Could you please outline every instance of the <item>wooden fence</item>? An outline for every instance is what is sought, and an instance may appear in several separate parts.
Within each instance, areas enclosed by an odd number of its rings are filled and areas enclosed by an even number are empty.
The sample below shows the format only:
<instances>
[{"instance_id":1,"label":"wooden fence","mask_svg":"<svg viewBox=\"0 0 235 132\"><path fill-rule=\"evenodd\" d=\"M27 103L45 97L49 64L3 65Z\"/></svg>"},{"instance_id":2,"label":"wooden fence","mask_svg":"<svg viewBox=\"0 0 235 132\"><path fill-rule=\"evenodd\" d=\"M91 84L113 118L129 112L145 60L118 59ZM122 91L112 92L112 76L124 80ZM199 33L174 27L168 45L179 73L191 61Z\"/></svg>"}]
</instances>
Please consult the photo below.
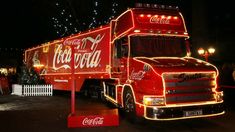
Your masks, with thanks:
<instances>
[{"instance_id":1,"label":"wooden fence","mask_svg":"<svg viewBox=\"0 0 235 132\"><path fill-rule=\"evenodd\" d=\"M23 85L13 84L12 87L12 94L14 95L33 96L52 96L53 94L53 89L52 85Z\"/></svg>"}]
</instances>

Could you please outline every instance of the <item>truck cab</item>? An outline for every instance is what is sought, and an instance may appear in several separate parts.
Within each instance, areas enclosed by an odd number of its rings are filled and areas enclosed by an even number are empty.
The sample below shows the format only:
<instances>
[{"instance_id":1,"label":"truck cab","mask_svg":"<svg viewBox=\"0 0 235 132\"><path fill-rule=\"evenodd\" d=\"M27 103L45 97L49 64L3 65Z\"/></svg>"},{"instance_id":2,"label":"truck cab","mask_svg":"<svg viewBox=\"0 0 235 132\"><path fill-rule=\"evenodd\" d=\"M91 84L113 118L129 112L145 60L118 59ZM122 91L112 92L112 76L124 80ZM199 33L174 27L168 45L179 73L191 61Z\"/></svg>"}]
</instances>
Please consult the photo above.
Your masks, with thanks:
<instances>
[{"instance_id":1,"label":"truck cab","mask_svg":"<svg viewBox=\"0 0 235 132\"><path fill-rule=\"evenodd\" d=\"M191 56L190 47L188 41L189 37L182 14L179 12L178 8L172 7L160 7L151 9L139 8L129 9L121 15L115 20L111 22L111 35L112 41L111 50L112 54L111 61L111 77L114 81L111 83L104 84L104 92L107 99L123 108L129 114L127 115L140 116L150 120L172 120L189 118L193 118L213 116L224 114L223 103L223 93L219 91L217 85L218 71L216 67L209 63Z\"/></svg>"}]
</instances>

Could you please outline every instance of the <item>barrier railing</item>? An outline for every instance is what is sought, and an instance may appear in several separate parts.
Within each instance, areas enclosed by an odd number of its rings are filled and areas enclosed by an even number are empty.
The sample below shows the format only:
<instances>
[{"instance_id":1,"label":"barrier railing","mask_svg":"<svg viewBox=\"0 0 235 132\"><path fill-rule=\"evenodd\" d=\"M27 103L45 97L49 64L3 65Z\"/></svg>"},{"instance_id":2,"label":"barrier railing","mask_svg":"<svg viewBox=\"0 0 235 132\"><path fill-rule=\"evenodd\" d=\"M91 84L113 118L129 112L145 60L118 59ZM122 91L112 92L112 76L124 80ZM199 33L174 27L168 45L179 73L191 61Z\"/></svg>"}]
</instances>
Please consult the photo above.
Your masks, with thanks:
<instances>
[{"instance_id":1,"label":"barrier railing","mask_svg":"<svg viewBox=\"0 0 235 132\"><path fill-rule=\"evenodd\" d=\"M53 89L52 85L23 85L13 84L12 87L12 94L15 95L31 96L52 96L53 94Z\"/></svg>"}]
</instances>

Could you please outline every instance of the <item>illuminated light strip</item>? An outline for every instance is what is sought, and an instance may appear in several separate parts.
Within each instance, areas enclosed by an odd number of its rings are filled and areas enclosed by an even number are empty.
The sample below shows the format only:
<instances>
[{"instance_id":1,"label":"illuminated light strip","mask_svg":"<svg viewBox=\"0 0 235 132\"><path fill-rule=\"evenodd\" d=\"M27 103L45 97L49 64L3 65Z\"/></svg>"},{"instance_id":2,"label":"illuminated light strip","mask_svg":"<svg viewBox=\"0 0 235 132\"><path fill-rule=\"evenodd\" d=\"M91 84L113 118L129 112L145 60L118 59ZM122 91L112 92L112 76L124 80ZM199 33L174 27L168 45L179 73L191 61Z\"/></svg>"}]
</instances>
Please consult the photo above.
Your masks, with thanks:
<instances>
[{"instance_id":1,"label":"illuminated light strip","mask_svg":"<svg viewBox=\"0 0 235 132\"><path fill-rule=\"evenodd\" d=\"M136 102L135 92L134 91L132 85L128 84L124 84L122 87L123 87L122 90L121 98L122 100L122 107L124 107L124 103L123 96L125 86L129 87L131 89L133 96L135 104L142 105L142 106L144 105L138 102Z\"/></svg>"},{"instance_id":2,"label":"illuminated light strip","mask_svg":"<svg viewBox=\"0 0 235 132\"><path fill-rule=\"evenodd\" d=\"M118 86L122 86L121 99L121 106L124 107L124 106L123 102L124 103L123 99L123 95L125 86L129 87L131 89L134 99L135 104L138 104L140 106L144 106L144 105L138 102L136 102L135 94L133 89L132 85L128 84L123 84L125 85L120 85Z\"/></svg>"},{"instance_id":3,"label":"illuminated light strip","mask_svg":"<svg viewBox=\"0 0 235 132\"><path fill-rule=\"evenodd\" d=\"M111 29L108 25L107 27L97 30L96 30L82 34L80 34L77 36L71 37L62 41L61 39L61 41L57 41L52 43L47 44L48 46L51 45L56 44L60 42L61 42L64 47L63 41L64 42L66 40L70 40L70 39L79 37L89 34L103 30L108 29L110 29L110 33L111 33ZM111 69L110 67L108 72L89 72L75 73L76 74L92 74L99 73L103 73L107 74L108 73L111 78ZM39 46L35 48L30 49L26 51L25 50L25 54L28 52L32 51L33 50L38 49L45 46L46 45L42 45L40 46ZM53 75L58 74L62 75L65 74L69 74L67 73L50 73L48 74L39 74L42 75ZM109 49L110 54L109 61L109 65L111 65L111 45L108 46L110 46ZM27 55L25 55L25 62L27 59L26 60ZM110 38L111 40L111 35Z\"/></svg>"},{"instance_id":4,"label":"illuminated light strip","mask_svg":"<svg viewBox=\"0 0 235 132\"><path fill-rule=\"evenodd\" d=\"M79 72L81 73L74 73L78 75L83 74L108 74L109 76L108 72L81 72L83 73ZM39 74L42 75L69 75L72 73L68 72L66 73L53 73L43 74Z\"/></svg>"},{"instance_id":5,"label":"illuminated light strip","mask_svg":"<svg viewBox=\"0 0 235 132\"><path fill-rule=\"evenodd\" d=\"M204 115L198 116L183 117L174 118L164 119L153 118L150 118L146 116L144 116L144 117L149 120L163 120L161 121L165 120L168 121L166 120L170 121L168 120L175 120L184 119L197 118L209 117L222 115L226 113L225 112L224 110L223 112L215 114Z\"/></svg>"},{"instance_id":6,"label":"illuminated light strip","mask_svg":"<svg viewBox=\"0 0 235 132\"><path fill-rule=\"evenodd\" d=\"M56 79L53 81L58 82L66 82L67 84L68 80L62 80Z\"/></svg>"},{"instance_id":7,"label":"illuminated light strip","mask_svg":"<svg viewBox=\"0 0 235 132\"><path fill-rule=\"evenodd\" d=\"M153 66L143 61L139 60L138 59L138 58L143 59L141 58L151 60L153 60L147 57L134 57L133 60L135 60L144 64L144 65L148 65L153 71L155 74L161 77L163 77L161 75L154 70Z\"/></svg>"},{"instance_id":8,"label":"illuminated light strip","mask_svg":"<svg viewBox=\"0 0 235 132\"><path fill-rule=\"evenodd\" d=\"M181 12L179 12L180 17L181 16L183 23L185 31L186 32L188 32L185 24L184 18Z\"/></svg>"},{"instance_id":9,"label":"illuminated light strip","mask_svg":"<svg viewBox=\"0 0 235 132\"><path fill-rule=\"evenodd\" d=\"M177 36L188 37L189 39L189 36L179 35L175 35L163 34L161 35L170 36ZM121 36L129 31L129 30L125 32L120 35L113 40L111 44L117 39ZM128 72L127 70L128 78L129 80L129 78L129 58L127 63L128 69L127 68ZM131 89L133 93L134 94L133 89L131 85L129 84L124 84L123 87L127 86L128 85ZM135 103L140 105L143 106L145 106L143 104L136 102L135 95L134 96ZM122 101L122 107L123 105L123 92L124 88L123 88L121 97ZM129 43L129 51L128 51L130 55L130 41ZM183 18L184 27L186 27L184 21L184 20ZM119 79L116 80L121 81ZM128 39L129 41L131 40L129 39ZM190 106L192 105L190 104L189 104ZM177 59L179 59L178 57ZM115 100L114 101L115 103Z\"/></svg>"},{"instance_id":10,"label":"illuminated light strip","mask_svg":"<svg viewBox=\"0 0 235 132\"><path fill-rule=\"evenodd\" d=\"M117 18L115 21L118 21L119 18L124 15L128 12L130 11L131 15L132 19L131 17L132 21L132 27L131 27L124 32L115 37L113 41L112 39L112 43L114 43L115 40L121 37L125 34L126 34L130 31L135 27L134 20L133 11L130 9L129 9L123 13L118 17Z\"/></svg>"},{"instance_id":11,"label":"illuminated light strip","mask_svg":"<svg viewBox=\"0 0 235 132\"><path fill-rule=\"evenodd\" d=\"M146 16L149 17L153 16L156 17L161 16L161 18L173 19L171 18L174 17L172 18L176 20L179 18L177 16L172 16L168 15L167 18L165 15L161 15L157 14L159 15L147 14ZM139 17L143 18L144 17L145 17L145 14L139 14Z\"/></svg>"},{"instance_id":12,"label":"illuminated light strip","mask_svg":"<svg viewBox=\"0 0 235 132\"><path fill-rule=\"evenodd\" d=\"M116 104L118 104L117 97L118 99L117 94L117 85L115 85L115 90L116 96L115 97L117 98L114 99L108 95L106 95L106 90L105 86L106 88L105 82L103 82L104 96L109 100L115 103Z\"/></svg>"},{"instance_id":13,"label":"illuminated light strip","mask_svg":"<svg viewBox=\"0 0 235 132\"><path fill-rule=\"evenodd\" d=\"M25 55L28 51L30 51L41 48L41 47L46 46L52 45L58 43L62 43L64 46L63 42L66 40L68 40L79 37L89 34L97 32L103 30L110 28L110 26L105 26L107 27L104 27L100 29L96 28L99 30L95 30L95 29L89 32L83 33L81 34L79 33L71 37L65 37L59 40L56 40L52 42L46 42L49 44L45 44L45 43L36 47L28 49L25 51ZM26 54L25 56L25 62L26 60Z\"/></svg>"},{"instance_id":14,"label":"illuminated light strip","mask_svg":"<svg viewBox=\"0 0 235 132\"><path fill-rule=\"evenodd\" d=\"M105 26L101 28L96 28L91 31L79 34L76 36L70 37L64 40L69 40L75 38L83 36L97 32L108 29L111 27L109 26Z\"/></svg>"},{"instance_id":15,"label":"illuminated light strip","mask_svg":"<svg viewBox=\"0 0 235 132\"><path fill-rule=\"evenodd\" d=\"M209 65L215 68L216 70L216 78L219 74L219 72L218 68L210 63L206 62L206 61L195 58L191 57L186 57L188 56L184 57L184 58L193 59L197 60L199 62L203 62L207 65Z\"/></svg>"},{"instance_id":16,"label":"illuminated light strip","mask_svg":"<svg viewBox=\"0 0 235 132\"><path fill-rule=\"evenodd\" d=\"M109 78L111 78L111 67L112 69L111 62L112 57L111 59L112 53L111 49L112 51L112 42L111 44L112 38L112 22L111 20L109 27L110 27L110 31L108 32L110 32L109 39L109 44L108 42L109 46L109 68L108 66L109 70L108 72L109 74Z\"/></svg>"},{"instance_id":17,"label":"illuminated light strip","mask_svg":"<svg viewBox=\"0 0 235 132\"><path fill-rule=\"evenodd\" d=\"M110 58L109 56L110 60L110 74L109 72L110 76L110 79L113 79L118 81L118 84L120 84L120 79L118 78L113 78L111 74L112 64L112 56L111 58L112 50L112 45L113 45L115 40L118 39L117 37L113 39L113 38L115 35L115 33L113 37L112 35L112 23L116 24L114 26L118 25L116 23L116 21L120 16L115 20L111 20L110 25L110 43L109 41L110 45ZM115 26L114 29L116 28Z\"/></svg>"},{"instance_id":18,"label":"illuminated light strip","mask_svg":"<svg viewBox=\"0 0 235 132\"><path fill-rule=\"evenodd\" d=\"M120 15L115 21L116 21L123 15L129 11L131 11L133 26L134 27L129 28L129 29L118 36L112 41L112 43L117 39L131 30L135 27L135 25L133 15L133 11L130 9ZM169 34L160 34L163 36L172 36L185 37L189 38L188 34L181 35ZM187 32L187 29L186 28L184 19L181 13L179 13L182 18L185 31ZM138 35L140 33L133 33L134 35ZM150 34L150 35L153 33L147 33L145 34ZM131 35L133 34L128 34Z\"/></svg>"},{"instance_id":19,"label":"illuminated light strip","mask_svg":"<svg viewBox=\"0 0 235 132\"><path fill-rule=\"evenodd\" d=\"M200 105L215 104L219 102L214 103L216 102L214 101L204 101L206 102L197 103L191 104L193 103L187 103L189 104L186 103L181 105L179 104L162 106L158 106L158 108L165 108L174 107L178 106L176 107L183 106L195 106ZM145 118L150 120L153 118L150 118L146 117L146 108L147 106L136 101L135 94L133 91L134 91L132 86L129 84L124 84L124 86L122 87L129 86L131 88L134 98L134 100L135 104L139 105L141 108L143 105L144 109L144 114ZM124 89L123 87L121 96L122 102L122 107L124 106L123 97ZM211 116L215 116L216 114L214 115L207 115L201 117ZM173 57L173 59L180 59L182 58ZM137 60L137 61L141 62L145 64L146 63L139 60ZM175 119L165 119L163 120L174 120ZM182 118L175 118L176 121L178 119L184 119ZM170 58L168 57L158 57L161 58ZM163 81L163 85L165 86L165 81ZM165 87L164 89L164 98L165 96ZM195 117L186 117L189 118L197 118ZM155 106L148 106L149 107L157 107ZM163 79L162 75L156 74L162 77ZM223 101L222 101L218 103L223 103ZM130 47L129 49L129 54L130 52ZM128 75L129 73L129 68L128 70ZM136 58L132 58L134 59L136 60ZM128 62L129 64L129 59ZM162 120L162 119L158 119L161 120ZM129 35L128 37L130 37ZM208 73L207 71L206 73ZM222 112L221 114L223 114ZM152 69L152 66L151 67ZM128 78L129 80L129 77Z\"/></svg>"},{"instance_id":20,"label":"illuminated light strip","mask_svg":"<svg viewBox=\"0 0 235 132\"><path fill-rule=\"evenodd\" d=\"M157 75L162 77L163 86L164 90L163 88L163 94L166 98L165 93L166 88L165 86L165 84L166 86L165 81L163 77L163 74L167 74L172 73L170 74L179 73L177 74L182 73L196 73L194 72L165 72L161 75L156 72L151 65L145 62L138 60L135 59L138 59L138 57L135 57L133 59L135 60L143 63L146 64L152 68L153 70ZM174 57L154 57L157 58L163 58L161 59L165 58L180 59L182 58ZM203 71L199 73L212 73L216 74L216 72L214 71L208 72L210 71ZM152 60L150 58L144 57L139 57L140 58L146 58ZM217 87L217 86L214 88L216 89ZM216 85L217 85L218 84L214 84ZM216 93L217 95L217 93L215 90ZM191 105L190 103L189 105Z\"/></svg>"},{"instance_id":21,"label":"illuminated light strip","mask_svg":"<svg viewBox=\"0 0 235 132\"><path fill-rule=\"evenodd\" d=\"M132 81L129 76L130 76L129 74L130 74L130 67L129 67L129 63L131 63L129 62L130 61L130 49L131 47L130 47L130 35L128 35L127 81L131 82ZM131 88L133 88L131 87ZM133 90L133 89L132 90Z\"/></svg>"},{"instance_id":22,"label":"illuminated light strip","mask_svg":"<svg viewBox=\"0 0 235 132\"><path fill-rule=\"evenodd\" d=\"M56 40L51 42L47 42L46 44L44 43L38 46L31 48L27 49L26 52L29 51L31 51L45 46L50 46L50 45L62 42L64 41L61 39L60 40Z\"/></svg>"},{"instance_id":23,"label":"illuminated light strip","mask_svg":"<svg viewBox=\"0 0 235 132\"><path fill-rule=\"evenodd\" d=\"M134 15L132 9L131 11L132 23L134 27L136 26L134 18Z\"/></svg>"},{"instance_id":24,"label":"illuminated light strip","mask_svg":"<svg viewBox=\"0 0 235 132\"><path fill-rule=\"evenodd\" d=\"M133 33L128 34L131 36L139 35L140 36L145 36L149 35L154 36L163 36L176 37L184 37L189 38L189 36L187 35L171 34L168 34L154 33L145 32L147 33L144 32L140 33L133 32Z\"/></svg>"},{"instance_id":25,"label":"illuminated light strip","mask_svg":"<svg viewBox=\"0 0 235 132\"><path fill-rule=\"evenodd\" d=\"M165 90L166 92L166 83L164 82L166 82L163 76L165 75L163 74L175 74L188 73L211 73L216 74L216 72L214 71L206 71L208 72L204 71L200 71L196 72L166 72L162 73L161 77L162 75L163 88L165 98L166 97L165 93L166 94ZM217 96L218 92L214 90L214 91ZM212 88L212 90L218 88L216 87L214 88ZM177 104L175 105L180 106L180 104ZM206 100L205 102L207 102ZM216 78L215 79L216 81Z\"/></svg>"},{"instance_id":26,"label":"illuminated light strip","mask_svg":"<svg viewBox=\"0 0 235 132\"><path fill-rule=\"evenodd\" d=\"M182 58L184 57L153 57L153 59L171 59L182 60L186 60Z\"/></svg>"},{"instance_id":27,"label":"illuminated light strip","mask_svg":"<svg viewBox=\"0 0 235 132\"><path fill-rule=\"evenodd\" d=\"M56 40L52 42L47 42L47 44L45 45L43 44L39 46L35 47L25 50L25 57L24 55L25 59L25 63L27 59L27 57L26 59L27 55L27 52L29 52L40 48L45 46L49 46L54 44L61 43L64 41L62 40Z\"/></svg>"},{"instance_id":28,"label":"illuminated light strip","mask_svg":"<svg viewBox=\"0 0 235 132\"><path fill-rule=\"evenodd\" d=\"M188 103L187 105L187 103L180 105L179 104L162 106L147 106L143 104L136 101L135 94L133 88L130 84L124 84L122 90L121 98L122 102L122 107L124 107L124 106L123 102L124 104L123 98L124 88L125 86L129 86L129 88L131 88L134 98L135 105L136 104L140 106L140 107L144 107L144 117L147 119L152 120L152 118L150 118L146 117L146 107L150 107L155 108L153 107L162 108L167 108L172 107L172 108L174 107L193 106L205 105L212 104L216 104L223 103L223 101L219 102L211 101L207 101L199 103ZM158 119L161 120L171 120L184 119L182 118L176 118L172 119L173 118L169 119ZM216 114L214 115L207 115L201 117L210 116L215 116ZM195 118L193 117L186 117L189 118ZM160 97L162 97L161 95ZM223 114L222 112L221 114ZM154 120L156 120L155 118Z\"/></svg>"},{"instance_id":29,"label":"illuminated light strip","mask_svg":"<svg viewBox=\"0 0 235 132\"><path fill-rule=\"evenodd\" d=\"M191 57L183 57L185 58L198 60L196 61L200 62L204 62L204 63L213 67L216 69L216 73L215 76L216 74L215 81L215 87L214 91L217 92L216 89L218 89L218 84L217 83L218 81L219 71L217 67L205 61L201 60ZM213 90L213 89L212 88L212 90Z\"/></svg>"},{"instance_id":30,"label":"illuminated light strip","mask_svg":"<svg viewBox=\"0 0 235 132\"><path fill-rule=\"evenodd\" d=\"M174 104L167 104L164 106L159 106L161 105L157 106L149 106L143 105L150 108L155 108L153 107L160 108L171 108L180 107L195 106L211 105L216 104L221 104L225 101L216 102L218 101L205 101L203 102L199 102L195 103L195 102L188 103Z\"/></svg>"},{"instance_id":31,"label":"illuminated light strip","mask_svg":"<svg viewBox=\"0 0 235 132\"><path fill-rule=\"evenodd\" d=\"M214 103L216 102L214 101L209 102L209 101L205 103L195 103L193 104L189 103L186 105L187 104L181 105L176 105L178 106L174 105L158 106L147 106L138 102L136 102L135 94L133 88L130 84L124 84L122 90L121 98L122 102L122 107L124 107L123 95L124 91L124 87L127 86L130 88L131 88L134 98L134 100L135 104L140 105L138 106L143 107L144 111L144 116L146 119L153 120L172 120L183 119L192 118L196 118L195 116L191 117L174 118L165 119L161 119L149 118L146 116L147 112L146 111L146 107L150 107L155 108L153 107L157 108L155 107L160 108L169 108L185 106L197 106L201 105L216 104L223 103L223 100L222 102L218 102ZM225 113L223 112L218 114L206 115L203 116L201 117L212 116L223 114ZM151 94L150 96L152 97ZM161 95L160 97L162 97ZM197 117L199 117L198 115Z\"/></svg>"},{"instance_id":32,"label":"illuminated light strip","mask_svg":"<svg viewBox=\"0 0 235 132\"><path fill-rule=\"evenodd\" d=\"M165 97L165 89L166 89L165 86L165 81L162 75L158 74L155 70L153 70L157 75L161 76L163 81L162 80L164 88L164 90L163 88L164 92L163 93ZM174 57L154 57L157 58L162 58L162 59L166 58L179 59L183 59L184 61L184 58ZM137 61L141 62L148 65L153 69L153 67L147 63L143 62L144 61L136 60L137 58L138 60L138 57L134 57L133 59ZM145 105L139 103L135 101L136 103L137 104L145 106ZM127 75L128 73L128 80L129 78L129 68L128 71ZM203 71L202 73L209 73L211 72L207 72ZM141 57L142 58L144 58L151 59L146 57ZM196 73L194 72L186 72L189 73ZM174 72L176 73L183 73L181 72ZM129 49L129 54L130 52L130 47ZM172 74L173 72L168 72ZM202 105L200 103L197 105ZM215 73L213 70L212 73ZM190 107L192 104L189 104ZM184 106L188 106L186 105L181 105ZM131 88L133 87L129 85ZM129 39L128 39L129 41L131 40ZM176 105L179 106L179 105L180 104ZM129 64L129 59L128 62ZM216 66L215 68L217 69ZM166 71L165 73L167 73Z\"/></svg>"}]
</instances>

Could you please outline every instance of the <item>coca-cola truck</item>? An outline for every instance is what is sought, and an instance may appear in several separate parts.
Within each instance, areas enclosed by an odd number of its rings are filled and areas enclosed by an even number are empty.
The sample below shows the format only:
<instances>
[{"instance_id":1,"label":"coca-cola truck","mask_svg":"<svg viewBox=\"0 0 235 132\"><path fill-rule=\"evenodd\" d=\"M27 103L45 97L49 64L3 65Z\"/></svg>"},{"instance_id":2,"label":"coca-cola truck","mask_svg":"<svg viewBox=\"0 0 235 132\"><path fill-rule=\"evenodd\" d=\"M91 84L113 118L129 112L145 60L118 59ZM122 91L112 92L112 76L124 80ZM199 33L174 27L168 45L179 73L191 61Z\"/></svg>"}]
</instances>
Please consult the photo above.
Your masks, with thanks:
<instances>
[{"instance_id":1,"label":"coca-cola truck","mask_svg":"<svg viewBox=\"0 0 235 132\"><path fill-rule=\"evenodd\" d=\"M40 76L44 79L46 83L53 85L54 90L71 90L71 76L72 74L71 67L74 67L75 91L80 92L84 91L88 95L96 96L112 103L126 112L128 117L134 119L137 117L143 117L150 120L170 120L205 117L221 115L225 113L223 106L223 92L219 90L219 86L217 85L218 71L215 66L205 61L190 56L189 35L187 31L184 19L177 7L169 6L161 6L153 4L147 8L146 7L132 8L128 9L115 19L111 20L109 24L93 29L66 37L34 47L30 48L25 51L24 60L28 67L34 67ZM72 54L72 48L74 48L74 54ZM74 63L71 63L72 59L74 57Z\"/></svg>"}]
</instances>

